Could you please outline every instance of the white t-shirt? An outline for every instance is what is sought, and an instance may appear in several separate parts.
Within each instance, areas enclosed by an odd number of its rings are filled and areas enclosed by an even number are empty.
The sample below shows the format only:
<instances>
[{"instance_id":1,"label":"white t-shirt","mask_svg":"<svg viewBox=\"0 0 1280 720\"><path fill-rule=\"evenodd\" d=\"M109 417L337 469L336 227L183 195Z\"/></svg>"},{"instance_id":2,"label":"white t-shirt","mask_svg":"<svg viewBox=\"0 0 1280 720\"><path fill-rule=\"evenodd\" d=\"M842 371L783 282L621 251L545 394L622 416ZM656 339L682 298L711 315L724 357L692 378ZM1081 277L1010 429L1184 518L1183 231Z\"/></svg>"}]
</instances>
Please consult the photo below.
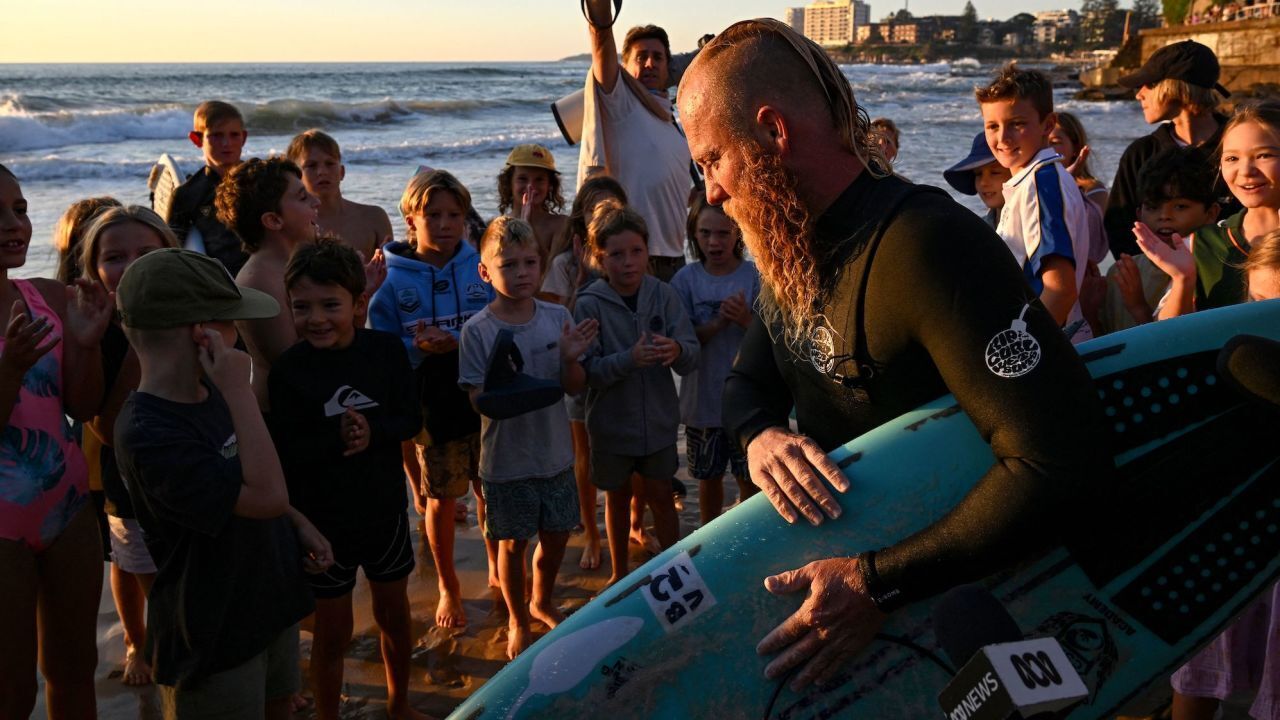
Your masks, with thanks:
<instances>
[{"instance_id":1,"label":"white t-shirt","mask_svg":"<svg viewBox=\"0 0 1280 720\"><path fill-rule=\"evenodd\" d=\"M722 425L721 401L724 385L746 332L744 328L732 323L701 346L697 371L682 378L680 390L681 423L698 428L716 428ZM695 327L706 324L718 316L721 302L737 292L742 292L748 308L753 308L760 289L759 274L754 263L744 260L736 270L726 275L713 275L699 262L686 265L675 274L671 282L684 304L686 312Z\"/></svg>"},{"instance_id":2,"label":"white t-shirt","mask_svg":"<svg viewBox=\"0 0 1280 720\"><path fill-rule=\"evenodd\" d=\"M1038 152L1029 165L1003 184L1004 204L997 230L1021 267L1028 282L1038 297L1044 288L1040 275L1042 260L1051 255L1057 255L1073 262L1077 293L1082 283L1090 253L1090 229L1086 199L1070 174L1062 165L1060 155L1050 147ZM1066 328L1079 328L1070 338L1073 345L1093 338L1092 330L1083 317L1078 299L1068 315Z\"/></svg>"},{"instance_id":3,"label":"white t-shirt","mask_svg":"<svg viewBox=\"0 0 1280 720\"><path fill-rule=\"evenodd\" d=\"M550 406L508 419L498 421L481 415L481 450L478 475L486 482L497 483L554 476L573 466L574 452L565 403L557 402ZM536 300L535 313L528 323L513 325L499 320L487 307L468 320L461 332L459 366L459 385L465 390L483 387L489 359L499 330L510 330L524 362L523 372L535 378L559 381L561 368L559 342L563 326L573 320L564 306Z\"/></svg>"},{"instance_id":4,"label":"white t-shirt","mask_svg":"<svg viewBox=\"0 0 1280 720\"><path fill-rule=\"evenodd\" d=\"M686 237L686 224L689 192L692 185L690 170L691 157L686 139L676 126L655 116L626 85L620 76L609 94L594 83L594 75L588 72L588 93L594 92L598 103L599 121L608 124L604 153L607 171L624 187L630 205L640 213L648 226L650 255L666 257L683 257ZM579 160L579 183L587 177L590 167L600 167L599 157L591 152L592 144L584 141ZM587 122L591 122L591 113L587 112ZM584 125L584 136L590 131Z\"/></svg>"}]
</instances>

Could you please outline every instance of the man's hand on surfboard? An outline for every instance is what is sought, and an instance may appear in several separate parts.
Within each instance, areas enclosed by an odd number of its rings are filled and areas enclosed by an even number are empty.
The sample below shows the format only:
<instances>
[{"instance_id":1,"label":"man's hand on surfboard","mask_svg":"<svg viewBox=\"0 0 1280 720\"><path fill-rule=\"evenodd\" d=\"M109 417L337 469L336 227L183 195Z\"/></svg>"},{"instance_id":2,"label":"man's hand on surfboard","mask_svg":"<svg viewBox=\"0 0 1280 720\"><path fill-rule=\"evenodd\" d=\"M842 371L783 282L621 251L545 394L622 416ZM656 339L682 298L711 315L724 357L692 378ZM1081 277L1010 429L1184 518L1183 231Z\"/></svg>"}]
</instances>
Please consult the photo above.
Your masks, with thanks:
<instances>
[{"instance_id":1,"label":"man's hand on surfboard","mask_svg":"<svg viewBox=\"0 0 1280 720\"><path fill-rule=\"evenodd\" d=\"M812 683L824 683L838 673L848 660L861 651L874 638L886 616L875 605L867 593L859 564L855 558L831 558L812 562L800 568L765 578L764 585L769 592L780 595L809 590L808 597L794 614L768 634L756 647L760 655L778 654L765 669L766 678L778 679L799 666L801 671L790 681L791 689L798 691Z\"/></svg>"},{"instance_id":2,"label":"man's hand on surfboard","mask_svg":"<svg viewBox=\"0 0 1280 720\"><path fill-rule=\"evenodd\" d=\"M850 482L813 439L774 427L764 430L753 439L747 449L749 470L753 483L759 487L784 519L793 524L802 514L813 526L823 522L823 514L833 519L838 518L842 511L834 496L822 481L824 477L838 492L846 492Z\"/></svg>"}]
</instances>

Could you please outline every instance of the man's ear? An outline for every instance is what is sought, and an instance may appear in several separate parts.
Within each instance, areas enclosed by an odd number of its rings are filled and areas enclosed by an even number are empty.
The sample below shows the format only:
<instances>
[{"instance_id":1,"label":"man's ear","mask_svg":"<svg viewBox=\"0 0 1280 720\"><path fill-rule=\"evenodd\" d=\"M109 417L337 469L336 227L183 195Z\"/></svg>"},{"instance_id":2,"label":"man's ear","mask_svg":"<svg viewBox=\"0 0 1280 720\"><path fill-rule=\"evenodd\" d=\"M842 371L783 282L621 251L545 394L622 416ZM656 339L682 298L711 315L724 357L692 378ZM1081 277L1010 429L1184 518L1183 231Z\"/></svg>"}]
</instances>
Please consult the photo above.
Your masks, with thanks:
<instances>
[{"instance_id":1,"label":"man's ear","mask_svg":"<svg viewBox=\"0 0 1280 720\"><path fill-rule=\"evenodd\" d=\"M773 149L778 155L785 155L789 152L790 144L789 125L784 115L777 109L769 105L764 105L758 111L756 117L756 131L757 139L762 146Z\"/></svg>"},{"instance_id":2,"label":"man's ear","mask_svg":"<svg viewBox=\"0 0 1280 720\"><path fill-rule=\"evenodd\" d=\"M339 182L345 181L345 164L340 164Z\"/></svg>"},{"instance_id":3,"label":"man's ear","mask_svg":"<svg viewBox=\"0 0 1280 720\"><path fill-rule=\"evenodd\" d=\"M189 140L198 148L203 148L203 135L201 132L192 130L188 135Z\"/></svg>"}]
</instances>

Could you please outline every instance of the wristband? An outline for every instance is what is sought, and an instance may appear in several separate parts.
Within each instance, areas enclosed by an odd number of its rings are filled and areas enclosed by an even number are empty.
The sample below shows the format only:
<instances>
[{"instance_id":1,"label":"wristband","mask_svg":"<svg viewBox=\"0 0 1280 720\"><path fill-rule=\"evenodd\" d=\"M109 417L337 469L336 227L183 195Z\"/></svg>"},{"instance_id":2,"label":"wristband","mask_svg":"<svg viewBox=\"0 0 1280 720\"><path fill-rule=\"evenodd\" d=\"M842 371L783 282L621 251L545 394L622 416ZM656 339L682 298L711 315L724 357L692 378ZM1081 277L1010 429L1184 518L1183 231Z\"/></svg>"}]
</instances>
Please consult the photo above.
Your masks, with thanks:
<instances>
[{"instance_id":1,"label":"wristband","mask_svg":"<svg viewBox=\"0 0 1280 720\"><path fill-rule=\"evenodd\" d=\"M869 551L861 554L856 557L863 579L865 591L877 608L883 613L887 614L906 604L901 591L897 588L887 587L878 574L875 567L875 551Z\"/></svg>"}]
</instances>

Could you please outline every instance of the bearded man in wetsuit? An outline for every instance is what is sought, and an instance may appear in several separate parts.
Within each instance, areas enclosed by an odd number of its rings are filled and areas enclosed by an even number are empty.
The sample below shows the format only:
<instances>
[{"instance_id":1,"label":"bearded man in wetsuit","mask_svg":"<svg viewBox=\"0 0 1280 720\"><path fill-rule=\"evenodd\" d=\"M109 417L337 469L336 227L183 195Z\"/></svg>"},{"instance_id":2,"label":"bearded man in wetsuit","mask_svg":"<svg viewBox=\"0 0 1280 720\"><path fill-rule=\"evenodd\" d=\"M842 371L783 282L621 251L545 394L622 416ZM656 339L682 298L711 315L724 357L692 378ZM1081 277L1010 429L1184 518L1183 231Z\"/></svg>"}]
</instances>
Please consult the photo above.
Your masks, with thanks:
<instances>
[{"instance_id":1,"label":"bearded man in wetsuit","mask_svg":"<svg viewBox=\"0 0 1280 720\"><path fill-rule=\"evenodd\" d=\"M706 174L708 201L722 206L741 227L765 283L759 315L745 337L724 393L724 423L746 449L752 478L789 523L803 517L815 525L843 511L822 480L843 493L850 483L824 453L950 390L994 452L996 462L964 499L933 526L890 546L852 558L827 558L764 580L770 593L809 593L799 610L760 641L758 652L777 655L765 670L774 679L797 667L793 688L829 679L873 638L887 612L1001 569L1054 542L1054 529L1083 485L1107 478L1110 465L1097 398L1082 362L1026 282L1004 245L982 220L935 189L913 185L890 174L868 133L868 121L840 70L819 47L775 20L736 23L706 46L685 74L678 101L693 157ZM800 434L788 432L788 417L794 405Z\"/></svg>"}]
</instances>

